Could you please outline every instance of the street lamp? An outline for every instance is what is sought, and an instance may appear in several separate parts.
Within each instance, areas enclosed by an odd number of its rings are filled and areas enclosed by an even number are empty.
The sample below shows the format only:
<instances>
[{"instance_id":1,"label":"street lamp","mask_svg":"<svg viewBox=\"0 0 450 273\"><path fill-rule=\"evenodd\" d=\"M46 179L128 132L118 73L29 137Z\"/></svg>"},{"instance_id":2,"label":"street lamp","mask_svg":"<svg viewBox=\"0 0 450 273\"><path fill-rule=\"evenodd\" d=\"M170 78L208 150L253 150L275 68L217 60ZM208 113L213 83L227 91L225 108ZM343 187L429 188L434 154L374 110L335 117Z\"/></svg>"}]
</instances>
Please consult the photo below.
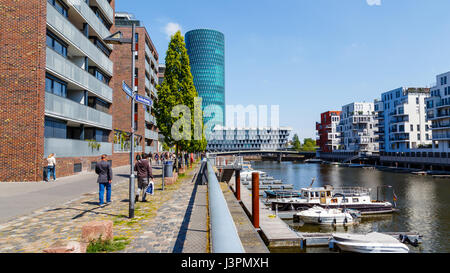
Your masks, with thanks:
<instances>
[{"instance_id":1,"label":"street lamp","mask_svg":"<svg viewBox=\"0 0 450 273\"><path fill-rule=\"evenodd\" d=\"M135 54L136 50L135 29L135 22L132 25L132 38L123 38L123 35L121 31L119 31L103 39L104 43L117 45L126 44L131 44L132 62L131 79L132 85L131 108L131 138L130 161L131 166L130 169L129 195L129 218L134 218L135 192L135 187L134 162L134 143L135 123L134 119L135 113L135 93L136 95L135 86Z\"/></svg>"}]
</instances>

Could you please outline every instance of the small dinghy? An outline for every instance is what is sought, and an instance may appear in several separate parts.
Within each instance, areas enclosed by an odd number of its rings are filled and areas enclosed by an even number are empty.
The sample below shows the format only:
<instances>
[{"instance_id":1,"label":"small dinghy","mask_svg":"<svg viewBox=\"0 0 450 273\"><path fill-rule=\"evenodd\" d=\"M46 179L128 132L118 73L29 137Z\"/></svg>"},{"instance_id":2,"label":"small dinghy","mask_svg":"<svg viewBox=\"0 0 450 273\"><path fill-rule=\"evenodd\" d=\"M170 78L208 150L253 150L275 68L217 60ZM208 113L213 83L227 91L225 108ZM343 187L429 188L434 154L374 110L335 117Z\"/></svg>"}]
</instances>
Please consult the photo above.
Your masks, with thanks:
<instances>
[{"instance_id":1,"label":"small dinghy","mask_svg":"<svg viewBox=\"0 0 450 273\"><path fill-rule=\"evenodd\" d=\"M406 245L400 242L392 236L376 232L365 234L356 234L340 233L332 234L332 238L330 240L330 245L336 246L342 251L361 253L408 253L409 249Z\"/></svg>"},{"instance_id":2,"label":"small dinghy","mask_svg":"<svg viewBox=\"0 0 450 273\"><path fill-rule=\"evenodd\" d=\"M359 215L359 212L353 210L331 209L323 208L318 206L314 206L313 208L306 210L297 213L298 218L302 220L304 223L308 224L331 225L343 225L354 224L356 219Z\"/></svg>"}]
</instances>

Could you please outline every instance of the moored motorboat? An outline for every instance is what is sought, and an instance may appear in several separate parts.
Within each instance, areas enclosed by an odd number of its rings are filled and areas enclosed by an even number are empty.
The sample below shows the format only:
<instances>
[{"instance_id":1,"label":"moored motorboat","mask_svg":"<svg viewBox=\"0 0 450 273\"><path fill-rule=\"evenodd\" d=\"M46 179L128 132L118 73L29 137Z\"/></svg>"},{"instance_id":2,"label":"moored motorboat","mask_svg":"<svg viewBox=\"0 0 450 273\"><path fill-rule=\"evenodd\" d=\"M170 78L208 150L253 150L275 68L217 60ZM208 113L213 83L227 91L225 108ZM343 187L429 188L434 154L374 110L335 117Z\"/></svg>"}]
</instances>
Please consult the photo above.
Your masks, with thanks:
<instances>
[{"instance_id":1,"label":"moored motorboat","mask_svg":"<svg viewBox=\"0 0 450 273\"><path fill-rule=\"evenodd\" d=\"M325 208L344 208L358 210L364 215L370 214L393 213L395 209L391 202L383 201L376 201L371 199L370 194L370 189L366 189L358 187L335 188L331 186L326 186L322 187L310 187L301 189L301 197L285 198L278 198L270 201L271 207L273 211L290 211L292 210L299 211L311 208L315 206L319 206Z\"/></svg>"},{"instance_id":2,"label":"moored motorboat","mask_svg":"<svg viewBox=\"0 0 450 273\"><path fill-rule=\"evenodd\" d=\"M408 253L409 249L406 245L400 242L392 236L376 232L365 234L358 234L340 233L332 234L332 238L330 240L330 245L336 246L338 248L342 251L362 253Z\"/></svg>"},{"instance_id":3,"label":"moored motorboat","mask_svg":"<svg viewBox=\"0 0 450 273\"><path fill-rule=\"evenodd\" d=\"M305 224L331 225L348 225L355 224L358 217L358 212L354 212L349 210L323 208L318 206L314 206L314 207L307 210L302 211L296 214Z\"/></svg>"}]
</instances>

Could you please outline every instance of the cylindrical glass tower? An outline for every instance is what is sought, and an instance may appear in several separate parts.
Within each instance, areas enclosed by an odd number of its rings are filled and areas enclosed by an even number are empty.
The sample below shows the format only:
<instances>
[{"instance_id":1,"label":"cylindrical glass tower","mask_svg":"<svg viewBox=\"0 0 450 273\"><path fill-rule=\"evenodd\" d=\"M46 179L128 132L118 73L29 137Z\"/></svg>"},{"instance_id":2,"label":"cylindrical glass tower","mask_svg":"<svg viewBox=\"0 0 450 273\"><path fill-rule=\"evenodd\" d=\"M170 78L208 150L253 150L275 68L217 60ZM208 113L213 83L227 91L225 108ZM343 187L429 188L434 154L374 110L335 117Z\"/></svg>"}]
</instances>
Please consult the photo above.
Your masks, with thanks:
<instances>
[{"instance_id":1,"label":"cylindrical glass tower","mask_svg":"<svg viewBox=\"0 0 450 273\"><path fill-rule=\"evenodd\" d=\"M203 99L202 107L204 118L204 124L208 127L207 130L211 130L215 125L225 125L225 38L222 33L214 30L204 29L198 29L187 32L185 35L186 46L190 61L191 71L193 78L195 87L198 94Z\"/></svg>"}]
</instances>

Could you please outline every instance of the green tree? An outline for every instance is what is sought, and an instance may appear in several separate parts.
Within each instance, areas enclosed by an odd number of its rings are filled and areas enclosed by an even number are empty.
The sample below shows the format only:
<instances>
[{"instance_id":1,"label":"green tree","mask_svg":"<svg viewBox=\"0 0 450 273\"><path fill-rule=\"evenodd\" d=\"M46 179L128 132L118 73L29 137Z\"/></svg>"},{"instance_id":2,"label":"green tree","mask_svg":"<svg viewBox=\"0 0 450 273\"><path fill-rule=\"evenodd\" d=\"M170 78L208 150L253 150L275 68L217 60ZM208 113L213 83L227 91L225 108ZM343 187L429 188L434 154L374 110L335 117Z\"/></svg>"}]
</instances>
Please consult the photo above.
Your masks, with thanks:
<instances>
[{"instance_id":1,"label":"green tree","mask_svg":"<svg viewBox=\"0 0 450 273\"><path fill-rule=\"evenodd\" d=\"M304 144L302 146L301 150L307 152L312 152L316 151L317 148L316 141L310 138L306 138L305 140L304 138Z\"/></svg>"},{"instance_id":2,"label":"green tree","mask_svg":"<svg viewBox=\"0 0 450 273\"><path fill-rule=\"evenodd\" d=\"M157 86L158 94L158 100L155 104L155 112L159 130L164 137L165 141L168 146L175 146L176 160L175 165L178 172L178 157L179 151L191 151L203 148L202 138L197 136L197 141L194 131L198 132L199 125L203 136L203 120L201 119L200 123L195 124L194 120L194 116L198 115L195 110L195 98L198 96L193 82L193 77L191 73L189 58L183 37L179 31L171 37L165 60L166 65L165 76L163 83Z\"/></svg>"},{"instance_id":3,"label":"green tree","mask_svg":"<svg viewBox=\"0 0 450 273\"><path fill-rule=\"evenodd\" d=\"M294 150L299 151L301 150L301 143L297 134L294 134L292 141L292 145Z\"/></svg>"}]
</instances>

